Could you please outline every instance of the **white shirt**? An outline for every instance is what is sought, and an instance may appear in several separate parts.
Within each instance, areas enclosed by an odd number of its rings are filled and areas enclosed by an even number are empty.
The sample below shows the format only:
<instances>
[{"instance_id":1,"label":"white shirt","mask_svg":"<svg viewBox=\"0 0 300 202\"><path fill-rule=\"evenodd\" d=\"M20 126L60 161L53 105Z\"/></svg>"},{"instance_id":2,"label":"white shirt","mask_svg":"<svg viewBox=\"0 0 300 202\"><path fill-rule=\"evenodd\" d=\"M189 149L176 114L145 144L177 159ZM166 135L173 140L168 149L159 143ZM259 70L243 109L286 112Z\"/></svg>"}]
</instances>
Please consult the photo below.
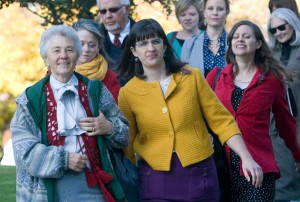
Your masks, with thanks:
<instances>
[{"instance_id":1,"label":"white shirt","mask_svg":"<svg viewBox=\"0 0 300 202\"><path fill-rule=\"evenodd\" d=\"M130 30L130 19L127 24L120 34L119 39L122 44L124 40L127 35L129 34ZM108 31L109 37L110 39L112 43L113 43L115 36L115 35L109 32Z\"/></svg>"},{"instance_id":2,"label":"white shirt","mask_svg":"<svg viewBox=\"0 0 300 202\"><path fill-rule=\"evenodd\" d=\"M64 146L67 151L72 152L76 152L76 153L80 152L80 145L84 146L83 145L82 139L76 137L88 131L82 130L79 126L79 120L82 118L88 117L79 99L78 90L78 79L74 74L71 78L67 83L63 83L57 80L51 75L50 78L50 83L54 96L57 103L57 115L58 133L62 136L66 136L65 140L65 144Z\"/></svg>"}]
</instances>

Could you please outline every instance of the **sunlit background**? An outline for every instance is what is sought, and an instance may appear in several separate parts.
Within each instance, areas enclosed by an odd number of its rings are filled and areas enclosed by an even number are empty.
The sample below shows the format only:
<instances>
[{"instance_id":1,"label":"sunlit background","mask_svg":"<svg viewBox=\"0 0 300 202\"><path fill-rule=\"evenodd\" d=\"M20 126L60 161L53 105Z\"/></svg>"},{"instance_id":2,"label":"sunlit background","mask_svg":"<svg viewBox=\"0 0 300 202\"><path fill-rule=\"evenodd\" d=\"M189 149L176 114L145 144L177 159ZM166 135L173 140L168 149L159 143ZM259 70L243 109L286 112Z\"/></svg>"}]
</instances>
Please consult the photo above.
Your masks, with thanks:
<instances>
[{"instance_id":1,"label":"sunlit background","mask_svg":"<svg viewBox=\"0 0 300 202\"><path fill-rule=\"evenodd\" d=\"M41 26L42 19L30 12L25 8L21 8L17 2L0 10L0 25L1 29L0 34L0 147L1 145L3 131L8 127L8 120L11 116L15 108L14 99L22 91L27 87L44 76L47 71L39 55L39 42L40 36L45 27ZM226 30L229 31L233 24L241 20L247 19L258 24L266 36L266 25L269 15L268 4L268 0L231 0L231 11L227 19L226 26ZM138 5L135 11L136 20L147 18L153 18L160 22L166 32L174 31L181 28L173 12L169 17L161 11L163 10L159 3L155 3L151 5L140 0L135 1ZM296 0L299 6L300 0ZM1 151L0 158L1 160Z\"/></svg>"}]
</instances>

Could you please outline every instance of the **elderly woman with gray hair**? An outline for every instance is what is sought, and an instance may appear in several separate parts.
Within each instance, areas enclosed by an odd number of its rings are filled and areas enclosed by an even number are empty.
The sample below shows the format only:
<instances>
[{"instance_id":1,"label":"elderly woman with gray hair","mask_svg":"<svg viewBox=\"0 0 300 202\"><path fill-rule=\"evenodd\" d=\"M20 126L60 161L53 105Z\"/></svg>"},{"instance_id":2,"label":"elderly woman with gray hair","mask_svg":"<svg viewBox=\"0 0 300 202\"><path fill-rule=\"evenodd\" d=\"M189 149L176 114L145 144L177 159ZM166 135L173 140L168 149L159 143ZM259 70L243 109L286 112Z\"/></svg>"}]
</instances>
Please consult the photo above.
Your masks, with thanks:
<instances>
[{"instance_id":1,"label":"elderly woman with gray hair","mask_svg":"<svg viewBox=\"0 0 300 202\"><path fill-rule=\"evenodd\" d=\"M288 91L288 98L290 109L294 116L297 124L297 131L298 141L300 141L300 74L300 69L299 65L300 59L300 21L296 14L292 10L285 8L277 8L270 15L267 26L268 26L269 44L274 53L274 56L288 69L292 70L295 74L293 82L289 84ZM294 162L295 164L294 158L286 146L283 140L279 137L274 118L271 118L270 133L277 163L282 177L276 181L276 200L285 200L287 201L294 200L300 201L300 175L294 172L295 167Z\"/></svg>"},{"instance_id":2,"label":"elderly woman with gray hair","mask_svg":"<svg viewBox=\"0 0 300 202\"><path fill-rule=\"evenodd\" d=\"M71 26L57 25L49 28L42 35L40 43L40 52L45 64L52 72L24 91L16 100L18 106L11 123L12 139L17 171L17 186L16 195L17 201L104 201L109 202L122 200L125 196L117 179L108 159L106 144L116 148L126 147L128 143L128 123L116 104L112 96L104 85L99 81L89 79L73 71L82 52L81 44L76 32ZM103 129L95 136L93 123L80 128L79 121L83 118L101 116Z\"/></svg>"}]
</instances>

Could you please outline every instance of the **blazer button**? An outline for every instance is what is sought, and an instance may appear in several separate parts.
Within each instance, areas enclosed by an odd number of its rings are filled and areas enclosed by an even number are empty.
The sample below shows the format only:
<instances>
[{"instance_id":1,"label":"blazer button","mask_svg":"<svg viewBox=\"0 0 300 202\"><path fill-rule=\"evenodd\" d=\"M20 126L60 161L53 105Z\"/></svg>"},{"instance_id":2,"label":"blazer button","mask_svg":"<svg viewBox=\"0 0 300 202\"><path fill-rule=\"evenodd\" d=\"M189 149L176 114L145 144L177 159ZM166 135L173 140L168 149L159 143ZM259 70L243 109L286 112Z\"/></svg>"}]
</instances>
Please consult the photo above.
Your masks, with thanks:
<instances>
[{"instance_id":1,"label":"blazer button","mask_svg":"<svg viewBox=\"0 0 300 202\"><path fill-rule=\"evenodd\" d=\"M165 107L162 108L162 113L167 113L168 109Z\"/></svg>"}]
</instances>

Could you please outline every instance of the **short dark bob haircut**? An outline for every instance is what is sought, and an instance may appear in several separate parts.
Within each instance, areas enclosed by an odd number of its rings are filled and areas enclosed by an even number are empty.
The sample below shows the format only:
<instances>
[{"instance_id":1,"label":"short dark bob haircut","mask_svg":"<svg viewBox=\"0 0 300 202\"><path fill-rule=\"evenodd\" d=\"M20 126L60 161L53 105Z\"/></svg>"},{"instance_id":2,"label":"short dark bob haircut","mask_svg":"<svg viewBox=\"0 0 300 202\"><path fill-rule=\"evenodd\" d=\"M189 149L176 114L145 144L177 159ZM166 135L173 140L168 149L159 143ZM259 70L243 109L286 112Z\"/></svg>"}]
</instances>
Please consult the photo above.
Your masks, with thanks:
<instances>
[{"instance_id":1,"label":"short dark bob haircut","mask_svg":"<svg viewBox=\"0 0 300 202\"><path fill-rule=\"evenodd\" d=\"M166 47L164 58L165 63L166 67L166 74L170 75L168 74L179 72L180 70L185 64L176 58L174 54L173 49L169 43L165 33L161 26L156 20L152 19L143 19L134 24L127 38L124 50L123 51L120 63L119 72L121 78L128 80L135 76L139 78L144 79L145 77L143 68L142 64L139 60L135 62L135 57L132 53L131 48L136 48L136 42L148 39L157 37L162 39L165 47Z\"/></svg>"}]
</instances>

